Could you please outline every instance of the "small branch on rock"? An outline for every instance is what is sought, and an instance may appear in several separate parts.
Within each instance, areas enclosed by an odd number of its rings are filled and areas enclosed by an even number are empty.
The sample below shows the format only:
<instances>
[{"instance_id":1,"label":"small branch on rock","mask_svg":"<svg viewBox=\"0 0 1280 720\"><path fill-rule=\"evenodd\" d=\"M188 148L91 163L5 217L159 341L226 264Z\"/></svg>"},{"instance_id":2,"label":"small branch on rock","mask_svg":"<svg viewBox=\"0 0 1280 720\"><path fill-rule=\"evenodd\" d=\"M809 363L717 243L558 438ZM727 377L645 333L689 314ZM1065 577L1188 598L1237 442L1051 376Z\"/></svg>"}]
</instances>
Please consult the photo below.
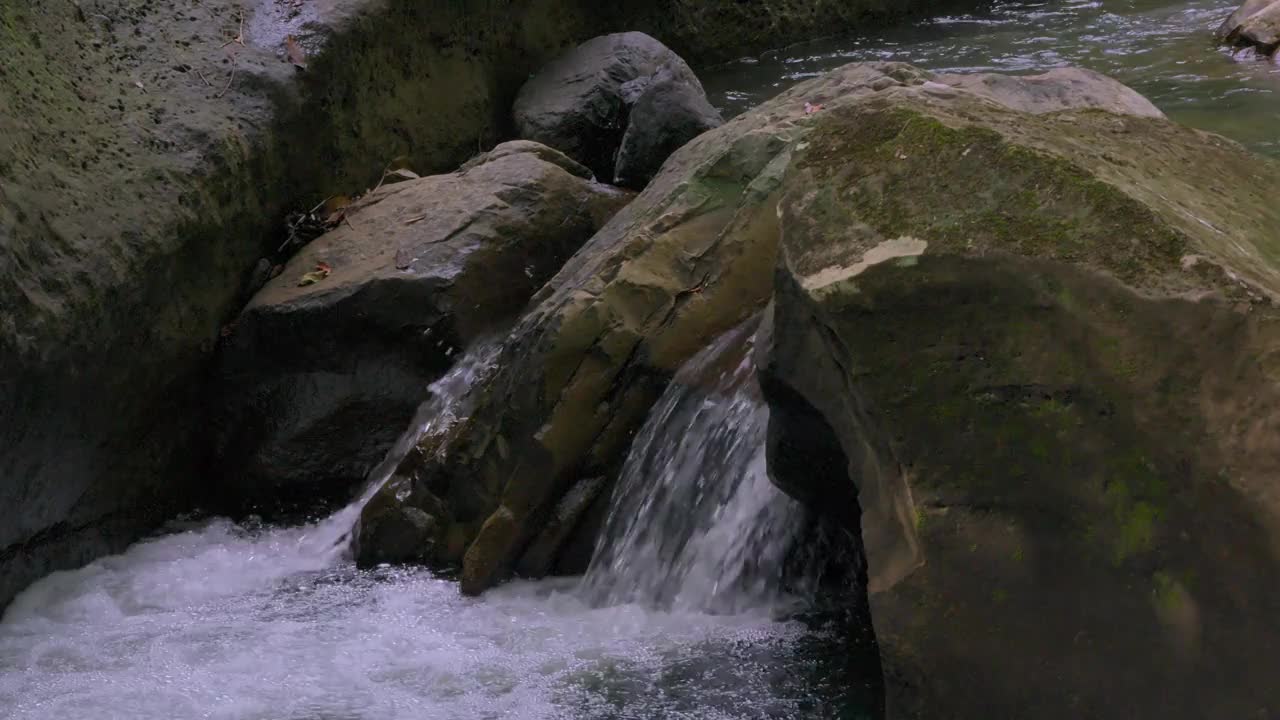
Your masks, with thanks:
<instances>
[{"instance_id":1,"label":"small branch on rock","mask_svg":"<svg viewBox=\"0 0 1280 720\"><path fill-rule=\"evenodd\" d=\"M225 48L226 46L234 43L245 47L244 36L244 13L243 6L239 6L239 30L237 35L223 43L221 47Z\"/></svg>"},{"instance_id":2,"label":"small branch on rock","mask_svg":"<svg viewBox=\"0 0 1280 720\"><path fill-rule=\"evenodd\" d=\"M235 78L237 67L238 56L233 53L232 58L232 67L226 84L221 91L214 95L214 98L221 98L229 91Z\"/></svg>"}]
</instances>

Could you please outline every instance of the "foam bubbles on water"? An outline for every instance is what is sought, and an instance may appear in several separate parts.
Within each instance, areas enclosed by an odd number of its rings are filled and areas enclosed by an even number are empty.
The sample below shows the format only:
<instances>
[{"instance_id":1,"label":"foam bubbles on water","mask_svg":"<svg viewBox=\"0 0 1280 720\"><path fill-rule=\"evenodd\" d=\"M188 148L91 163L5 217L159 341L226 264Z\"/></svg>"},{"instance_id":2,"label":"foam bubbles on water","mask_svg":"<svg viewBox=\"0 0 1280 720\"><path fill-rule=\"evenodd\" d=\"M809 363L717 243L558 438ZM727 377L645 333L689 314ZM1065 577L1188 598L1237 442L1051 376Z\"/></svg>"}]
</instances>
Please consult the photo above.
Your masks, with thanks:
<instances>
[{"instance_id":1,"label":"foam bubbles on water","mask_svg":"<svg viewBox=\"0 0 1280 720\"><path fill-rule=\"evenodd\" d=\"M0 624L0 716L10 720L426 720L502 718L766 718L823 716L806 677L807 660L795 643L810 636L798 623L775 621L762 604L749 613L709 615L692 606L666 613L638 604L588 605L574 580L507 584L478 599L461 597L455 584L421 570L358 571L347 556L347 538L364 498L321 522L293 528L245 527L223 519L188 525L77 570L53 574L28 589L10 607ZM367 499L422 434L441 431L468 411L466 389L493 366L493 347L471 353L437 384L412 427L370 477Z\"/></svg>"},{"instance_id":2,"label":"foam bubbles on water","mask_svg":"<svg viewBox=\"0 0 1280 720\"><path fill-rule=\"evenodd\" d=\"M0 706L12 720L114 718L134 720L186 718L324 720L370 719L624 717L784 717L807 693L778 679L802 630L798 624L773 621L763 614L730 616L657 612L635 605L589 608L566 582L512 583L477 599L461 597L455 584L422 570L361 572L311 543L318 526L252 532L221 520L137 545L124 554L46 578L20 597L0 623Z\"/></svg>"}]
</instances>

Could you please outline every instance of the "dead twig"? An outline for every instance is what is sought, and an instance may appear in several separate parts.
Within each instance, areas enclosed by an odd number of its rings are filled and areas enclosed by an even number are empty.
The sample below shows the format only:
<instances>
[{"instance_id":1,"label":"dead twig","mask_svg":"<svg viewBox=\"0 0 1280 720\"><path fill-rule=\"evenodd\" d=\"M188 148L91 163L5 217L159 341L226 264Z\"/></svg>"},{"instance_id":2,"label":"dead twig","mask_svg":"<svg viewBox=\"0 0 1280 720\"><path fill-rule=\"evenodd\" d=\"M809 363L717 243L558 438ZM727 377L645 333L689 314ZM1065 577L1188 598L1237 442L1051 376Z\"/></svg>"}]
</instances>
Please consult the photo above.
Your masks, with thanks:
<instances>
[{"instance_id":1,"label":"dead twig","mask_svg":"<svg viewBox=\"0 0 1280 720\"><path fill-rule=\"evenodd\" d=\"M212 87L212 85L202 71L197 68L195 71L199 77L204 83L207 87Z\"/></svg>"},{"instance_id":2,"label":"dead twig","mask_svg":"<svg viewBox=\"0 0 1280 720\"><path fill-rule=\"evenodd\" d=\"M245 47L244 36L244 15L243 4L239 8L239 30L236 36L223 43L221 47L224 48L228 45L235 43Z\"/></svg>"},{"instance_id":3,"label":"dead twig","mask_svg":"<svg viewBox=\"0 0 1280 720\"><path fill-rule=\"evenodd\" d=\"M213 98L221 98L229 91L235 78L237 67L238 56L233 53L232 58L232 67L226 84L221 91L216 94Z\"/></svg>"}]
</instances>

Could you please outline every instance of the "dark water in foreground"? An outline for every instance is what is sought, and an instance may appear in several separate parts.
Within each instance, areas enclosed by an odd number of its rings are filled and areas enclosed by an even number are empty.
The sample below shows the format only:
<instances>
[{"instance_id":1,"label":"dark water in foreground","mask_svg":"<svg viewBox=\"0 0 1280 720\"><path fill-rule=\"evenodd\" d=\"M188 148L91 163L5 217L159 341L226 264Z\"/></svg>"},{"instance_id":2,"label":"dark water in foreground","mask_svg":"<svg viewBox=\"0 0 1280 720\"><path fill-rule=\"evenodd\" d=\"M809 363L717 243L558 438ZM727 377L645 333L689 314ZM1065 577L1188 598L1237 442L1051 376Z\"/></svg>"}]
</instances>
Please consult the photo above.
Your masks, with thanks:
<instances>
[{"instance_id":1,"label":"dark water in foreground","mask_svg":"<svg viewBox=\"0 0 1280 720\"><path fill-rule=\"evenodd\" d=\"M703 72L702 77L713 102L728 115L740 113L792 85L846 63L877 60L909 62L936 71L1033 73L1074 64L1108 74L1141 92L1175 120L1234 139L1261 153L1280 157L1280 67L1246 52L1237 56L1215 45L1212 32L1240 4L1235 0L1076 0L1028 2L1001 0L987 13L946 17L875 34L827 39L795 46Z\"/></svg>"}]
</instances>

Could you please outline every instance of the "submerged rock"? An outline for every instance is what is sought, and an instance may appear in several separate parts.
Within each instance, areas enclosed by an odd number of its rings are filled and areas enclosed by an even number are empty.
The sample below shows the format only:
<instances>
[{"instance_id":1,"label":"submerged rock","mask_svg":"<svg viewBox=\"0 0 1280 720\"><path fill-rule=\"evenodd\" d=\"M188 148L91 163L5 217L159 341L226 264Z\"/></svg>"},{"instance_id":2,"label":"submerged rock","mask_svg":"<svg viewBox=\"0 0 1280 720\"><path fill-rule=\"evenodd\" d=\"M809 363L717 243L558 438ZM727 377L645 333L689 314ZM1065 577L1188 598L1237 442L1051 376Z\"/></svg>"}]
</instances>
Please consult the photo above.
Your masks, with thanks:
<instances>
[{"instance_id":1,"label":"submerged rock","mask_svg":"<svg viewBox=\"0 0 1280 720\"><path fill-rule=\"evenodd\" d=\"M1057 72L1068 86L1055 89L1054 75L1023 79L921 77L818 113L782 183L779 220L781 243L772 338L764 347L763 385L772 406L771 469L783 489L862 531L871 576L872 616L886 666L891 717L1186 718L1270 716L1280 712L1280 655L1280 479L1280 208L1269 194L1280 185L1280 167L1229 141L1168 122L1096 76L1088 93L1077 93L1073 77ZM1040 104L1059 92L1086 101ZM864 70L849 67L834 74L851 80Z\"/></svg>"},{"instance_id":2,"label":"submerged rock","mask_svg":"<svg viewBox=\"0 0 1280 720\"><path fill-rule=\"evenodd\" d=\"M1280 47L1280 0L1247 0L1218 28L1217 35L1223 42L1240 47L1251 47L1264 55L1273 55Z\"/></svg>"},{"instance_id":3,"label":"submerged rock","mask_svg":"<svg viewBox=\"0 0 1280 720\"><path fill-rule=\"evenodd\" d=\"M717 115L707 102L700 81L682 58L654 38L637 31L598 37L583 44L552 62L522 87L514 105L515 124L520 136L558 149L587 166L601 179L613 179L620 147L628 147L628 184L642 184L672 151L707 128L719 124ZM644 97L640 128L630 129L633 109ZM658 111L670 114L664 118Z\"/></svg>"},{"instance_id":4,"label":"submerged rock","mask_svg":"<svg viewBox=\"0 0 1280 720\"><path fill-rule=\"evenodd\" d=\"M467 164L462 171L384 186L359 202L335 229L309 244L251 301L238 320L221 356L217 445L224 480L237 498L302 491L309 496L325 490L346 490L382 458L427 394L427 385L478 337L502 329L573 252L630 199L630 194L589 181L586 170L554 150L528 142L505 144Z\"/></svg>"}]
</instances>

